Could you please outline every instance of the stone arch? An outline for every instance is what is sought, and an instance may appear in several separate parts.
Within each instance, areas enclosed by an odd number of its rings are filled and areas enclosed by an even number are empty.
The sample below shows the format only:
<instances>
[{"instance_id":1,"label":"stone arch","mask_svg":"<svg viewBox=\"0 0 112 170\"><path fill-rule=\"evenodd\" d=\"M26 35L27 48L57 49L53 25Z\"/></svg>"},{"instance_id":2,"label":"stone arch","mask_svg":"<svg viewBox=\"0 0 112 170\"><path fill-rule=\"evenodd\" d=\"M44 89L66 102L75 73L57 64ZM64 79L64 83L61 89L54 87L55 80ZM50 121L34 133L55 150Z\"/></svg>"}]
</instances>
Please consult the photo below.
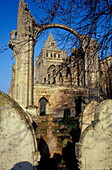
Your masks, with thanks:
<instances>
[{"instance_id":1,"label":"stone arch","mask_svg":"<svg viewBox=\"0 0 112 170\"><path fill-rule=\"evenodd\" d=\"M74 65L73 76L73 82L75 86L78 86L79 84L79 78L78 75L79 77L78 73L79 69L78 71L78 66L77 65L79 64L75 63Z\"/></svg>"},{"instance_id":2,"label":"stone arch","mask_svg":"<svg viewBox=\"0 0 112 170\"><path fill-rule=\"evenodd\" d=\"M35 26L36 30L35 33L35 37L34 37L36 40L37 35L47 29L53 28L57 28L65 30L76 36L80 42L80 49L83 53L84 49L83 46L84 48L84 46L83 42L89 39L90 38L84 35L80 34L72 28L68 26L61 24L56 23L54 24L49 24L43 25L39 26L41 25L37 25ZM49 72L48 75L48 84L53 84L51 83L55 84L52 82L56 82L53 80L51 82L51 76ZM70 80L69 84L73 83L72 82L71 74L69 74L69 78ZM66 79L65 80L66 82Z\"/></svg>"},{"instance_id":3,"label":"stone arch","mask_svg":"<svg viewBox=\"0 0 112 170\"><path fill-rule=\"evenodd\" d=\"M58 72L57 76L56 77L56 84L58 84L62 85L63 83L63 77L61 72Z\"/></svg>"},{"instance_id":4,"label":"stone arch","mask_svg":"<svg viewBox=\"0 0 112 170\"><path fill-rule=\"evenodd\" d=\"M79 48L81 52L83 55L83 59L89 61L89 59L91 63L96 63L94 62L98 63L98 59L96 51L98 47L97 42L97 41L88 36L81 34L80 34L72 28L68 26L61 24L56 23L54 24L50 24L40 25L42 26L38 25L35 25L35 29L36 29L34 38L36 39L37 35L38 34L43 31L47 29L54 28L59 28L67 31L76 36L80 42L80 46ZM84 77L90 77L88 76L89 72L91 74L93 71L96 75L96 73L98 70L98 64L94 64L94 70L93 67L89 67L91 66L88 61ZM93 93L93 89L95 89L95 90L94 91L95 95L96 95L96 89L97 90L97 94L98 93L98 89L95 88L96 85L96 88L97 88L97 83L97 81L94 82L94 84L91 80L91 89ZM89 78L88 78L86 82L84 82L86 86L87 85L90 83ZM88 51L91 51L92 49L92 56L89 53L87 56ZM99 75L99 74L97 74L96 76L98 79ZM95 57L92 57L93 55ZM89 70L90 72L87 71ZM93 44L95 45L92 45Z\"/></svg>"},{"instance_id":5,"label":"stone arch","mask_svg":"<svg viewBox=\"0 0 112 170\"><path fill-rule=\"evenodd\" d=\"M55 65L51 65L47 70L48 76L48 83L51 84L55 84L55 75L56 69Z\"/></svg>"},{"instance_id":6,"label":"stone arch","mask_svg":"<svg viewBox=\"0 0 112 170\"><path fill-rule=\"evenodd\" d=\"M78 38L81 43L82 43L83 38L84 36L80 34L76 31L70 27L62 24L54 23L56 24L48 24L40 26L41 25L36 25L36 30L37 28L35 35L35 39L39 33L47 29L54 28L58 28L63 29L73 34Z\"/></svg>"},{"instance_id":7,"label":"stone arch","mask_svg":"<svg viewBox=\"0 0 112 170\"><path fill-rule=\"evenodd\" d=\"M41 97L39 101L39 104L40 116L42 116L46 115L47 107L48 101L45 97Z\"/></svg>"},{"instance_id":8,"label":"stone arch","mask_svg":"<svg viewBox=\"0 0 112 170\"><path fill-rule=\"evenodd\" d=\"M55 65L51 65L49 68L48 66L47 73L53 72L51 71L55 70Z\"/></svg>"},{"instance_id":9,"label":"stone arch","mask_svg":"<svg viewBox=\"0 0 112 170\"><path fill-rule=\"evenodd\" d=\"M71 71L69 67L66 68L65 80L68 85L68 83L71 84L72 82L72 78Z\"/></svg>"}]
</instances>

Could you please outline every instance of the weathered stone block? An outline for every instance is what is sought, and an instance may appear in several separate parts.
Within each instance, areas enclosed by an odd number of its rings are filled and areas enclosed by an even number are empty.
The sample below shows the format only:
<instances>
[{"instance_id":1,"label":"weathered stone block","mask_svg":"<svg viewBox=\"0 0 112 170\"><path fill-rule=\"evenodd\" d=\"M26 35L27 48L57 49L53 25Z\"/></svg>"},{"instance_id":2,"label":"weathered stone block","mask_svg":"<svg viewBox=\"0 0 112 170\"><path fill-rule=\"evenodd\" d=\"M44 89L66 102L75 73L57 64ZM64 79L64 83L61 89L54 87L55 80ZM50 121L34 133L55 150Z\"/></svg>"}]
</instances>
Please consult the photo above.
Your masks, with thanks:
<instances>
[{"instance_id":1,"label":"weathered stone block","mask_svg":"<svg viewBox=\"0 0 112 170\"><path fill-rule=\"evenodd\" d=\"M19 105L12 99L7 95L1 92L0 93L0 169L3 170L7 170L13 168L17 170L20 169L22 170L26 168L28 170L33 170L33 167L37 165L38 159L38 152L36 140L33 129L31 123L31 122L27 115Z\"/></svg>"},{"instance_id":2,"label":"weathered stone block","mask_svg":"<svg viewBox=\"0 0 112 170\"><path fill-rule=\"evenodd\" d=\"M86 130L86 127L90 125L92 123L90 122L94 120L94 116L95 112L96 109L99 104L97 101L91 101L85 108L83 112L82 116L81 120L82 118L81 123L81 130L82 132L85 128Z\"/></svg>"},{"instance_id":3,"label":"weathered stone block","mask_svg":"<svg viewBox=\"0 0 112 170\"><path fill-rule=\"evenodd\" d=\"M101 102L97 108L95 114L95 118L91 125L86 128L82 133L79 145L79 150L78 155L80 163L80 169L83 170L88 170L92 169L97 170L102 170L106 169L110 170L112 167L112 100L106 100L102 102Z\"/></svg>"}]
</instances>

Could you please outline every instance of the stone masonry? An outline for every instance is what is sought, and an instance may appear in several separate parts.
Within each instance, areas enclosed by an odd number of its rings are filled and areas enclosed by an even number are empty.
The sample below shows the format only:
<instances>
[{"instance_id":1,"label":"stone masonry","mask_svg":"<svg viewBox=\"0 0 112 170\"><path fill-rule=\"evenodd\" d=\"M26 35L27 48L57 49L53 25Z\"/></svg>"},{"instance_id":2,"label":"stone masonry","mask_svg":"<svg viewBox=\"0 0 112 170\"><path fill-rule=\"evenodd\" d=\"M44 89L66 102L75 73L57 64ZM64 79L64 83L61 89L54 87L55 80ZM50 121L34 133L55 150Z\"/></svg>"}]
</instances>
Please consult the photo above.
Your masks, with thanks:
<instances>
[{"instance_id":1,"label":"stone masonry","mask_svg":"<svg viewBox=\"0 0 112 170\"><path fill-rule=\"evenodd\" d=\"M96 41L87 36L80 34L71 28L58 24L44 25L40 27L36 22L30 13L28 6L24 1L25 0L20 0L19 5L18 11L18 15L17 30L13 30L10 37L9 46L13 51L14 57L16 62L12 67L12 78L9 91L9 95L17 101L24 110L28 110L31 114L40 116L43 114L54 114L58 116L63 115L65 110L70 110L70 115L76 115L76 109L77 105L76 101L78 98L80 105L80 111L84 111L85 104L92 100L100 101L106 98L111 98L112 88L112 80L111 73L112 61L112 57L107 58L103 60L99 60L97 50L98 46ZM42 49L40 56L37 57L36 62L36 66L34 66L34 48L36 41L37 34L45 29L58 27L65 29L69 31L79 38L82 44L81 48L72 50L71 56L67 56L66 51L59 49L51 31ZM104 82L107 76L106 72L108 72L108 81ZM106 66L106 70L103 69L104 64ZM27 109L30 108L30 110Z\"/></svg>"}]
</instances>

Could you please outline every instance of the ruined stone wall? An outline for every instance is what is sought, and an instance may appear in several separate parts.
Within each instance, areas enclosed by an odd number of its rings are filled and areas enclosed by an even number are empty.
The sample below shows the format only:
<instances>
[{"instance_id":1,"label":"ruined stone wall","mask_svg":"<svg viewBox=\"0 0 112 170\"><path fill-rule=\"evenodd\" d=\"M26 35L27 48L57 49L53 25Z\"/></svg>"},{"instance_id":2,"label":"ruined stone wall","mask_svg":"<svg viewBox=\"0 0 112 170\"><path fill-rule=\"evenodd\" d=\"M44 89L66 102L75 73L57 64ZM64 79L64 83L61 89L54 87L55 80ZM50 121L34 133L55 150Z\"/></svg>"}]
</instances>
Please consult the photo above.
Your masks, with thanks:
<instances>
[{"instance_id":1,"label":"ruined stone wall","mask_svg":"<svg viewBox=\"0 0 112 170\"><path fill-rule=\"evenodd\" d=\"M111 95L112 91L112 75L111 77L112 73L112 56L106 58L105 59L99 60L100 68L100 90L101 100L103 100L108 98L112 98L112 93Z\"/></svg>"},{"instance_id":2,"label":"ruined stone wall","mask_svg":"<svg viewBox=\"0 0 112 170\"><path fill-rule=\"evenodd\" d=\"M82 46L83 50L85 57L84 55L85 71L85 86L89 88L89 99L92 100L97 100L98 102L99 98L99 69L98 52L98 46L97 41L87 36L83 35L82 34L83 41Z\"/></svg>"},{"instance_id":3,"label":"ruined stone wall","mask_svg":"<svg viewBox=\"0 0 112 170\"><path fill-rule=\"evenodd\" d=\"M14 78L12 74L12 79L11 86L9 90L9 95L15 99L21 106L21 107L25 108L27 106L32 104L33 102L33 91L34 71L33 60L35 39L34 38L34 19L31 15L27 5L24 1L20 1L19 4L18 10L18 14L17 31L13 30L11 33L9 44L9 47L13 50L13 54L16 62L15 61L14 72Z\"/></svg>"},{"instance_id":4,"label":"ruined stone wall","mask_svg":"<svg viewBox=\"0 0 112 170\"><path fill-rule=\"evenodd\" d=\"M85 88L88 92L88 97L86 94L86 98L88 98L88 101L95 100L100 101L100 94L103 100L105 96L112 98L111 88L112 84L111 69L108 74L107 74L107 70L110 69L111 59L108 63L108 65L104 74L104 65L102 61L99 68L98 53L98 46L96 41L88 36L82 35L77 32L71 28L60 24L55 24L38 26L29 11L28 6L24 1L25 0L20 0L18 11L18 19L17 30L12 30L9 45L13 51L14 57L16 61L15 65L12 67L12 79L9 91L9 95L15 99L21 106L24 109L29 106L36 104L37 106L36 98L38 98L38 94L34 89L37 85L42 83L42 87L47 84L53 84L52 89L49 90L49 85L48 87L48 91L53 91L53 87L57 92L58 86L56 85L66 86L72 89L72 87L77 89L79 88ZM39 33L48 28L62 28L74 34L81 42L81 46L79 49L75 49L70 57L67 57L65 50L59 50L51 32L45 44L45 48L44 46L40 55L37 59L35 69L34 66L34 45L35 47L37 33ZM106 76L109 75L108 80ZM35 71L35 77L33 76ZM101 77L101 83L99 82ZM103 83L106 81L107 83Z\"/></svg>"},{"instance_id":5,"label":"ruined stone wall","mask_svg":"<svg viewBox=\"0 0 112 170\"><path fill-rule=\"evenodd\" d=\"M53 114L53 116L61 116L62 118L64 111L64 109L70 109L71 111L71 115L75 115L76 111L75 110L75 97L79 96L83 96L87 95L87 91L85 89L81 88L74 88L65 86L61 86L57 85L58 86L51 84L52 85L38 84L34 86L34 105L38 106L38 115L40 115L40 104L39 102L42 97L46 98L48 102L47 103L47 107L46 114Z\"/></svg>"}]
</instances>

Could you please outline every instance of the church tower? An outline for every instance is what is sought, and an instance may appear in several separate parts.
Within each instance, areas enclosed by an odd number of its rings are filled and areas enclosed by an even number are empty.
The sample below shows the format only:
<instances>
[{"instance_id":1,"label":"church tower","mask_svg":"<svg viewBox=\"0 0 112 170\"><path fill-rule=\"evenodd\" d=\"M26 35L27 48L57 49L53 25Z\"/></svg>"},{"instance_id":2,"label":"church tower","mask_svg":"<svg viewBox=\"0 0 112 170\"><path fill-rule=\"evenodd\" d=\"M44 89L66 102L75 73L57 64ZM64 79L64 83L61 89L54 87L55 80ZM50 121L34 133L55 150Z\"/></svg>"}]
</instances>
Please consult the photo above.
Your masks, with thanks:
<instances>
[{"instance_id":1,"label":"church tower","mask_svg":"<svg viewBox=\"0 0 112 170\"><path fill-rule=\"evenodd\" d=\"M24 0L20 0L18 9L18 13L17 30L13 30L10 35L9 47L13 50L13 54L15 59L15 63L12 67L12 78L11 85L9 91L9 95L12 97L24 108L28 106L33 104L33 91L34 71L34 61L33 63L34 57L34 49L35 41L34 36L35 22L33 17L32 17L28 8L28 6L25 2L24 4Z\"/></svg>"},{"instance_id":2,"label":"church tower","mask_svg":"<svg viewBox=\"0 0 112 170\"><path fill-rule=\"evenodd\" d=\"M60 67L61 63L65 61L67 57L66 51L65 50L61 50L59 49L55 40L52 33L51 31L47 39L44 44L44 47L43 47L39 57L37 57L36 64L36 69L35 67L36 74L35 72L36 77L35 80L36 78L36 83L40 83L39 84L43 83L52 84L54 83L53 79L55 72L59 70L59 65Z\"/></svg>"}]
</instances>

